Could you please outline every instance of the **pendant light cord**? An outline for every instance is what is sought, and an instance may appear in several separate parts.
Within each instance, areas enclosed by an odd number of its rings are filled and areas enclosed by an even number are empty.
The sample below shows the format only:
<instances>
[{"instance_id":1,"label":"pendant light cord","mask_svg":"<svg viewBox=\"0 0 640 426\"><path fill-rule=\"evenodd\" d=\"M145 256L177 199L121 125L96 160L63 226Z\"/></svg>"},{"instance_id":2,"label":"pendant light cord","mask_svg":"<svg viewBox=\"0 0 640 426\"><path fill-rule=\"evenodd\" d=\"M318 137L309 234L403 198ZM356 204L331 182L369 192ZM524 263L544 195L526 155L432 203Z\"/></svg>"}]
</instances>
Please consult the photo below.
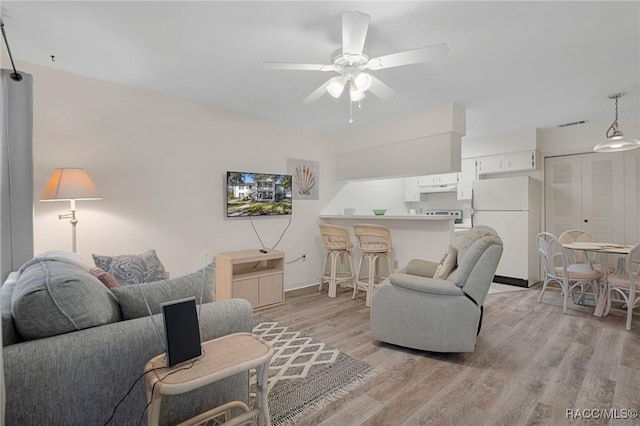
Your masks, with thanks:
<instances>
[{"instance_id":1,"label":"pendant light cord","mask_svg":"<svg viewBox=\"0 0 640 426\"><path fill-rule=\"evenodd\" d=\"M8 55L13 69L13 73L10 74L10 76L13 80L17 81L21 81L22 77L18 72L15 66L11 51L9 45L4 27L4 22L0 20L0 27L2 34L7 50Z\"/></svg>"},{"instance_id":2,"label":"pendant light cord","mask_svg":"<svg viewBox=\"0 0 640 426\"><path fill-rule=\"evenodd\" d=\"M606 135L607 138L612 138L610 137L616 136L620 133L618 123L618 100L622 95L623 97L624 93L616 93L618 94L610 95L609 97L614 99L615 101L615 117L613 122L607 130Z\"/></svg>"}]
</instances>

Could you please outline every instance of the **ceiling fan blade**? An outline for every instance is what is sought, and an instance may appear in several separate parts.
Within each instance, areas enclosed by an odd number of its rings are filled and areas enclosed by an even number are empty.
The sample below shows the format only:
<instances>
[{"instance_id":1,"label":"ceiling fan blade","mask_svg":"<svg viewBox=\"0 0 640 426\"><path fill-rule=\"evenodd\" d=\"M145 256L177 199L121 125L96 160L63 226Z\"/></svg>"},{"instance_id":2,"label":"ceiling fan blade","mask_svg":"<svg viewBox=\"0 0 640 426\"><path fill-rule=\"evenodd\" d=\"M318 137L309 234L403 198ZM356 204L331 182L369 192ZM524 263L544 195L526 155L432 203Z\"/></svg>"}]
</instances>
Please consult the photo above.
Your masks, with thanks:
<instances>
[{"instance_id":1,"label":"ceiling fan blade","mask_svg":"<svg viewBox=\"0 0 640 426\"><path fill-rule=\"evenodd\" d=\"M372 70L378 70L430 61L444 57L448 53L449 49L446 43L442 43L436 45L428 46L396 53L382 56L370 59L366 67Z\"/></svg>"},{"instance_id":2,"label":"ceiling fan blade","mask_svg":"<svg viewBox=\"0 0 640 426\"><path fill-rule=\"evenodd\" d=\"M372 80L371 86L367 90L377 97L382 100L386 100L394 96L395 92L387 85L380 80L373 76L371 76Z\"/></svg>"},{"instance_id":3,"label":"ceiling fan blade","mask_svg":"<svg viewBox=\"0 0 640 426\"><path fill-rule=\"evenodd\" d=\"M303 104L309 104L314 102L321 98L327 92L326 88L329 83L330 80L328 80L315 90L303 100Z\"/></svg>"},{"instance_id":4,"label":"ceiling fan blade","mask_svg":"<svg viewBox=\"0 0 640 426\"><path fill-rule=\"evenodd\" d=\"M361 55L363 51L370 19L369 15L356 11L352 12L345 12L342 16L342 37L343 43L342 50L343 54L348 54Z\"/></svg>"},{"instance_id":5,"label":"ceiling fan blade","mask_svg":"<svg viewBox=\"0 0 640 426\"><path fill-rule=\"evenodd\" d=\"M276 62L264 62L263 67L264 69L283 70L296 70L319 71L334 71L333 65L317 64L294 63Z\"/></svg>"}]
</instances>

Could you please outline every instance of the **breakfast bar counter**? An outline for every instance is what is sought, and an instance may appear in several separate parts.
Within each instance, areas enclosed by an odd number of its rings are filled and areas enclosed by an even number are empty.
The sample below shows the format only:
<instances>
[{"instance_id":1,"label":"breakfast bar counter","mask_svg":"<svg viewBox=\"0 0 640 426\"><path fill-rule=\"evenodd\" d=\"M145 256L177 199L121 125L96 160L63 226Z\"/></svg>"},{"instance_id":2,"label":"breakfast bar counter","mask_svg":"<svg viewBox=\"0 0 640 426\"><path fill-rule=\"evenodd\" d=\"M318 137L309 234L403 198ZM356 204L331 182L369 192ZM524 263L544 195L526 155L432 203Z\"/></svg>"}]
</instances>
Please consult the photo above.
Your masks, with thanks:
<instances>
[{"instance_id":1,"label":"breakfast bar counter","mask_svg":"<svg viewBox=\"0 0 640 426\"><path fill-rule=\"evenodd\" d=\"M347 219L351 220L355 219L360 220L397 220L440 221L452 221L454 218L443 216L437 216L415 215L320 215L319 217L322 219Z\"/></svg>"},{"instance_id":2,"label":"breakfast bar counter","mask_svg":"<svg viewBox=\"0 0 640 426\"><path fill-rule=\"evenodd\" d=\"M391 257L395 261L394 265L395 269L404 267L412 258L421 258L439 262L449 245L454 242L454 218L449 216L403 215L337 215L323 214L318 217L324 222L349 228L354 246L354 263L359 256L356 239L352 229L354 223L372 223L388 227L392 235L392 250Z\"/></svg>"}]
</instances>

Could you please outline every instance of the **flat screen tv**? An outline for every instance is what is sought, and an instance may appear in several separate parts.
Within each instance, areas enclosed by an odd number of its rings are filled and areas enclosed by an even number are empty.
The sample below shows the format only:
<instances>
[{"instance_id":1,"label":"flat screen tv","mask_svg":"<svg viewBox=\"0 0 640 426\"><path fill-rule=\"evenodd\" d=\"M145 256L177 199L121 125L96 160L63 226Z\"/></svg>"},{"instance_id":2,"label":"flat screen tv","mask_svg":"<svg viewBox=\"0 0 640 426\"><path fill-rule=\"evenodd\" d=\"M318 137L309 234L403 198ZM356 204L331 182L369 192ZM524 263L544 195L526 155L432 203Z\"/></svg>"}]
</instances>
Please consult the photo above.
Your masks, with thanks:
<instances>
[{"instance_id":1,"label":"flat screen tv","mask_svg":"<svg viewBox=\"0 0 640 426\"><path fill-rule=\"evenodd\" d=\"M226 178L227 195L226 197L227 217L292 215L292 175L227 171Z\"/></svg>"}]
</instances>

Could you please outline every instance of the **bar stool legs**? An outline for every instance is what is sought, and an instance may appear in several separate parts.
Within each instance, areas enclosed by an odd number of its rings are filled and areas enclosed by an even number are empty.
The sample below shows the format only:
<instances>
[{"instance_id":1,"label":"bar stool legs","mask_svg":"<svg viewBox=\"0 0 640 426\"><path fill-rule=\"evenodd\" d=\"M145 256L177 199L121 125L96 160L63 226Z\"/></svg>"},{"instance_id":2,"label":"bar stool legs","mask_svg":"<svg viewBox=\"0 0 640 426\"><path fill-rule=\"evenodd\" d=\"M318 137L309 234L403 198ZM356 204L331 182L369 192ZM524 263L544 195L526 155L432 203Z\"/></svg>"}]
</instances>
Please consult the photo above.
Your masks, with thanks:
<instances>
[{"instance_id":1,"label":"bar stool legs","mask_svg":"<svg viewBox=\"0 0 640 426\"><path fill-rule=\"evenodd\" d=\"M372 297L374 291L381 282L392 273L392 268L389 256L385 253L378 253L370 252L368 253L363 253L359 263L357 276L354 285L354 289L352 299L355 299L359 290L366 291L365 307L370 307ZM385 277L377 273L382 260L386 263L387 274ZM365 261L368 261L367 275L363 277L362 271Z\"/></svg>"},{"instance_id":2,"label":"bar stool legs","mask_svg":"<svg viewBox=\"0 0 640 426\"><path fill-rule=\"evenodd\" d=\"M350 282L353 283L355 277L353 269L353 263L351 253L346 250L332 250L327 252L323 268L323 275L319 287L319 291L322 291L323 284L327 282L329 286L328 297L336 297L337 288L338 284L343 285Z\"/></svg>"}]
</instances>

